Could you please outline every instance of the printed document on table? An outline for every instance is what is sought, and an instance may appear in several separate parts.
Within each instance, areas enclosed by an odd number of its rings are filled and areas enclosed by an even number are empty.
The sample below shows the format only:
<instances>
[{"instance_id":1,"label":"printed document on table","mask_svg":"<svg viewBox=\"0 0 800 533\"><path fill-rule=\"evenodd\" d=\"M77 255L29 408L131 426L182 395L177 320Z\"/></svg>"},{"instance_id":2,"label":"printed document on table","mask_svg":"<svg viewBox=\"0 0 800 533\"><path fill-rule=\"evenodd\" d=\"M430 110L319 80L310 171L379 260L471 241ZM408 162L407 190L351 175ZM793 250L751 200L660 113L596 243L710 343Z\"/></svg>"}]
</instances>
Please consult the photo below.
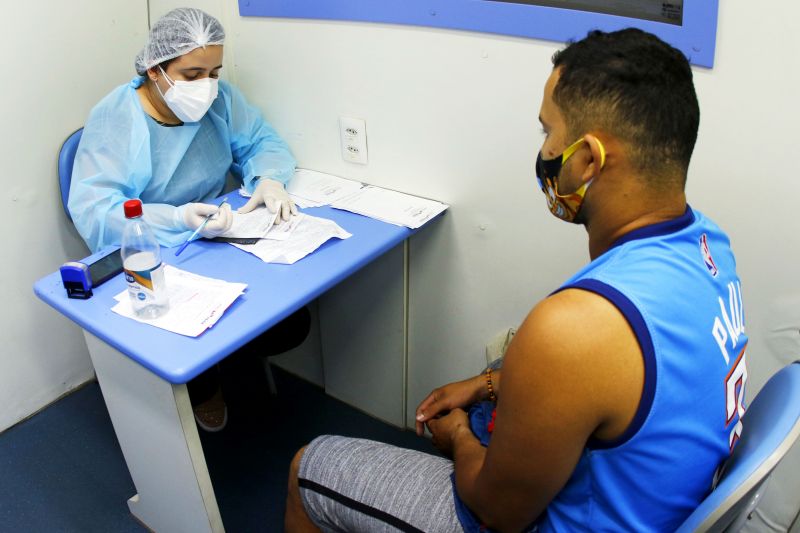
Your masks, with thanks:
<instances>
[{"instance_id":1,"label":"printed document on table","mask_svg":"<svg viewBox=\"0 0 800 533\"><path fill-rule=\"evenodd\" d=\"M286 187L287 192L298 207L304 208L326 206L339 199L352 194L362 188L363 183L320 172L307 169L297 169ZM242 186L238 193L247 199L253 196Z\"/></svg>"},{"instance_id":2,"label":"printed document on table","mask_svg":"<svg viewBox=\"0 0 800 533\"><path fill-rule=\"evenodd\" d=\"M232 210L233 220L231 228L219 236L223 237L240 238L264 238L273 227L275 220L278 216L278 212L272 213L264 205L244 214Z\"/></svg>"},{"instance_id":3,"label":"printed document on table","mask_svg":"<svg viewBox=\"0 0 800 533\"><path fill-rule=\"evenodd\" d=\"M287 191L300 207L314 206L328 205L340 199L355 193L364 186L361 182L355 181L316 171L305 169L297 169L287 187Z\"/></svg>"},{"instance_id":4,"label":"printed document on table","mask_svg":"<svg viewBox=\"0 0 800 533\"><path fill-rule=\"evenodd\" d=\"M247 285L243 283L232 283L191 273L165 264L165 282L169 299L169 311L155 319L143 319L135 317L127 289L114 297L118 303L112 307L112 311L137 321L190 337L196 337L215 324L226 310L245 290Z\"/></svg>"},{"instance_id":5,"label":"printed document on table","mask_svg":"<svg viewBox=\"0 0 800 533\"><path fill-rule=\"evenodd\" d=\"M268 263L293 264L314 251L325 242L332 238L346 239L353 236L331 220L300 213L291 218L296 225L291 234L291 238L286 240L277 240L263 239L252 245L246 245L231 243L231 245L253 254Z\"/></svg>"},{"instance_id":6,"label":"printed document on table","mask_svg":"<svg viewBox=\"0 0 800 533\"><path fill-rule=\"evenodd\" d=\"M302 219L303 214L298 214L290 217L288 221L281 220L278 224L274 225L272 229L263 239L278 240L285 240L289 238Z\"/></svg>"},{"instance_id":7,"label":"printed document on table","mask_svg":"<svg viewBox=\"0 0 800 533\"><path fill-rule=\"evenodd\" d=\"M373 186L365 186L354 194L333 203L332 207L353 212L392 224L404 226L413 229L419 228L429 220L446 210L449 206L440 202Z\"/></svg>"}]
</instances>

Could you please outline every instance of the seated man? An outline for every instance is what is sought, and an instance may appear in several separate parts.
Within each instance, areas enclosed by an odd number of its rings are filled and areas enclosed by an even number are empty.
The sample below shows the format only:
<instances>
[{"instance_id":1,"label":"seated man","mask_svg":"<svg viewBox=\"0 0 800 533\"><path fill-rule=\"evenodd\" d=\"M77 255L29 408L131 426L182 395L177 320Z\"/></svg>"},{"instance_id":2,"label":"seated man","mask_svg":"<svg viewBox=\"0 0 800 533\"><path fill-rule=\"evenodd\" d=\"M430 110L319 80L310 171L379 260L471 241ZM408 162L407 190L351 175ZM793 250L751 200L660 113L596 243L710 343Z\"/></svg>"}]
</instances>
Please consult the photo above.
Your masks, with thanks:
<instances>
[{"instance_id":1,"label":"seated man","mask_svg":"<svg viewBox=\"0 0 800 533\"><path fill-rule=\"evenodd\" d=\"M521 531L673 531L710 491L717 468L735 446L742 430L746 343L740 287L728 238L714 223L686 203L684 187L699 124L699 110L689 63L682 53L647 33L632 29L610 33L594 32L553 56L554 69L546 83L539 117L546 136L535 168L550 211L560 219L586 226L591 262L533 308L509 346L503 368L434 390L417 408L418 434L426 424L437 447L452 460L365 440L322 436L297 453L290 472L286 521L287 531ZM480 400L496 400L496 411L476 410L469 415L463 409ZM535 268L558 267L544 262Z\"/></svg>"}]
</instances>

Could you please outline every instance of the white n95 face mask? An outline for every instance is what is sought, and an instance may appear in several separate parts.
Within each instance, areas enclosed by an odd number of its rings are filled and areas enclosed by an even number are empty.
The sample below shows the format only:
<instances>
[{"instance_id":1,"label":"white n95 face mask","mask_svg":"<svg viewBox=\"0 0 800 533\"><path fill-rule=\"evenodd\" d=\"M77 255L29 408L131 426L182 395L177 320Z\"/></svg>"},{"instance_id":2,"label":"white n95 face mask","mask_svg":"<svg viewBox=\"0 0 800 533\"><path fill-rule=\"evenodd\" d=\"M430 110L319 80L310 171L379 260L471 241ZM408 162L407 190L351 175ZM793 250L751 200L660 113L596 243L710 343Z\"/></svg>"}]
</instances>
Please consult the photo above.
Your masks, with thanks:
<instances>
[{"instance_id":1,"label":"white n95 face mask","mask_svg":"<svg viewBox=\"0 0 800 533\"><path fill-rule=\"evenodd\" d=\"M170 110L183 122L198 122L206 113L218 94L218 79L209 77L191 81L173 80L160 68L170 86L165 94L156 86Z\"/></svg>"}]
</instances>

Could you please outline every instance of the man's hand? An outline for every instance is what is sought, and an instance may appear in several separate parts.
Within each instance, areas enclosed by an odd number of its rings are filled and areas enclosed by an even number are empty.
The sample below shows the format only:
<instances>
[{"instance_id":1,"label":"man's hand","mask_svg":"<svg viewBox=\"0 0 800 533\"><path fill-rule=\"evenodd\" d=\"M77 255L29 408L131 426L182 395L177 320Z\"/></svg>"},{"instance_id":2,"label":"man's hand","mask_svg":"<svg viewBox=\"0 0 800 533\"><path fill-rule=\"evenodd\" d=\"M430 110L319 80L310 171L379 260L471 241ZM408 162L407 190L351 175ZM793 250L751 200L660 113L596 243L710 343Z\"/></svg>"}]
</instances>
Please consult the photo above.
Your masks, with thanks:
<instances>
[{"instance_id":1,"label":"man's hand","mask_svg":"<svg viewBox=\"0 0 800 533\"><path fill-rule=\"evenodd\" d=\"M479 401L488 395L484 376L480 375L469 379L448 384L433 390L418 406L416 412L416 431L419 436L423 435L425 422L429 421L438 416L458 408L463 408Z\"/></svg>"},{"instance_id":2,"label":"man's hand","mask_svg":"<svg viewBox=\"0 0 800 533\"><path fill-rule=\"evenodd\" d=\"M267 209L272 212L278 212L280 216L276 217L275 224L279 223L280 219L287 221L293 214L297 214L297 208L286 191L284 185L275 180L264 178L259 183L248 202L237 211L244 215L262 204L266 205Z\"/></svg>"},{"instance_id":3,"label":"man's hand","mask_svg":"<svg viewBox=\"0 0 800 533\"><path fill-rule=\"evenodd\" d=\"M447 415L437 418L430 419L427 423L428 428L431 432L433 437L432 442L442 453L449 457L453 457L454 443L459 433L464 430L470 432L469 425L469 419L466 412L463 409L455 408Z\"/></svg>"}]
</instances>

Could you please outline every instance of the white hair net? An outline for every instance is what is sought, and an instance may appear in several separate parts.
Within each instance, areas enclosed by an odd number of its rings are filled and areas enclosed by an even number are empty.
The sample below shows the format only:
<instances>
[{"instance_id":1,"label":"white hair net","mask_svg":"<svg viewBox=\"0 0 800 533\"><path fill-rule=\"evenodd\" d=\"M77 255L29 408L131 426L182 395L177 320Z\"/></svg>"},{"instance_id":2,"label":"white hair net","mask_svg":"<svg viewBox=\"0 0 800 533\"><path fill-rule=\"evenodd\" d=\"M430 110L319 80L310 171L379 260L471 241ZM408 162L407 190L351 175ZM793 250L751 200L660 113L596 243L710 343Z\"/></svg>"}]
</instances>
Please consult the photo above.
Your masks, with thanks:
<instances>
[{"instance_id":1,"label":"white hair net","mask_svg":"<svg viewBox=\"0 0 800 533\"><path fill-rule=\"evenodd\" d=\"M193 8L179 8L171 11L159 19L151 28L148 42L137 56L135 62L136 71L140 75L145 75L147 70L163 62L186 54L197 48L212 45L223 45L225 36L223 27L217 19L199 9Z\"/></svg>"}]
</instances>

